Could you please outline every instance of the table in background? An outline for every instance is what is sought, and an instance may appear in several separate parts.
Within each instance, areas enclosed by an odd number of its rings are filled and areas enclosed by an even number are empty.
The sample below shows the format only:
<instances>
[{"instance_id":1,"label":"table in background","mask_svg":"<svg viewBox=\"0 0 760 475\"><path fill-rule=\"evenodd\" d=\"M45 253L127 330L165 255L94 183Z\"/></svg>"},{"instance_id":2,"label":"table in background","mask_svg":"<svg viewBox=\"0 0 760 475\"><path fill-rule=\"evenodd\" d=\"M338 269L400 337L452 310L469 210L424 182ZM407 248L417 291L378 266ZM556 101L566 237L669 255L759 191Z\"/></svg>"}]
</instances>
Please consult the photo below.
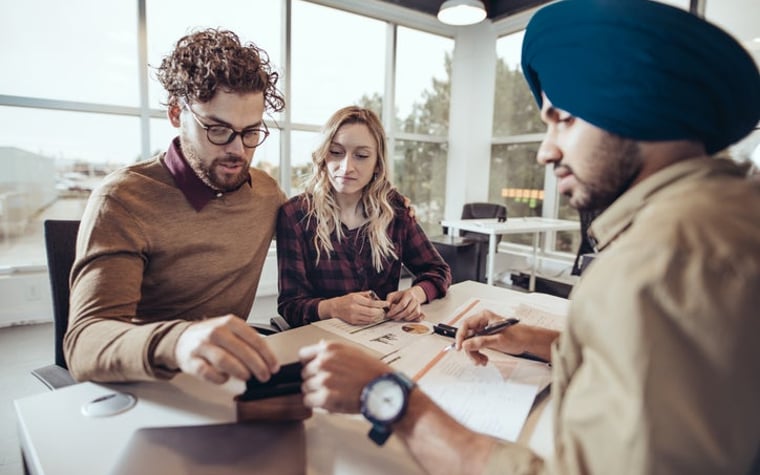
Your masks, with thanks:
<instances>
[{"instance_id":1,"label":"table in background","mask_svg":"<svg viewBox=\"0 0 760 475\"><path fill-rule=\"evenodd\" d=\"M533 246L532 261L529 287L529 291L535 291L535 277L537 262L537 252L540 233L563 231L576 231L580 229L580 224L576 221L536 217L509 217L505 222L499 222L495 219L481 219L445 220L441 221L441 226L448 227L450 236L457 236L459 230L469 231L489 235L489 244L487 274L487 283L493 286L494 272L494 258L496 250L496 237L501 235L529 233L533 233Z\"/></svg>"},{"instance_id":2,"label":"table in background","mask_svg":"<svg viewBox=\"0 0 760 475\"><path fill-rule=\"evenodd\" d=\"M34 475L75 474L81 475L109 473L134 432L143 427L185 426L236 422L236 416L233 395L241 393L245 387L241 381L235 381L223 386L214 386L181 373L170 382L150 382L111 384L82 383L15 401L20 443L30 471ZM422 473L398 438L392 437L384 447L378 447L365 436L370 424L359 416L331 415L316 411L312 417L304 422L307 466L304 473L316 475L339 473L351 474ZM446 297L425 305L423 309L429 321L436 322L448 317L471 297L506 300L520 293L467 280L451 287ZM336 340L340 337L310 325L267 337L280 361L294 361L299 347L322 340ZM101 418L85 417L80 409L84 403L114 391L130 392L139 400L135 407L121 414ZM538 411L535 406L518 440L545 455L551 452L552 436L549 410Z\"/></svg>"}]
</instances>

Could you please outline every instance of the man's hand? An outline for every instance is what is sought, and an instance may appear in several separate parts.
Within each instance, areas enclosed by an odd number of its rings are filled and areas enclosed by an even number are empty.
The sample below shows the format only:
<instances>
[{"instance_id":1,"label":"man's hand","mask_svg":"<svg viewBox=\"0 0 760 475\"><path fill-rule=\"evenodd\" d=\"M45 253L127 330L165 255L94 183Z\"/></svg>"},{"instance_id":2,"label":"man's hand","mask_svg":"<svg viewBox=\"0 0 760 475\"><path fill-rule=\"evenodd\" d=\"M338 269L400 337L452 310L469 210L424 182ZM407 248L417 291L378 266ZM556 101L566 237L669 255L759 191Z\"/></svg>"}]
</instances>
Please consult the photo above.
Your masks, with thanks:
<instances>
[{"instance_id":1,"label":"man's hand","mask_svg":"<svg viewBox=\"0 0 760 475\"><path fill-rule=\"evenodd\" d=\"M319 303L318 311L320 318L339 318L350 324L357 325L364 325L376 322L385 318L385 308L389 306L389 302L373 298L371 291L362 291L348 294L340 297L324 300Z\"/></svg>"},{"instance_id":2,"label":"man's hand","mask_svg":"<svg viewBox=\"0 0 760 475\"><path fill-rule=\"evenodd\" d=\"M498 333L491 335L468 337L492 323L496 323L506 318L488 310L484 310L466 319L457 331L455 343L456 348L467 351L470 358L478 365L486 365L489 357L479 351L483 348L487 348L513 355L529 355L547 361L551 360L551 343L560 335L557 331L520 323L507 327Z\"/></svg>"},{"instance_id":3,"label":"man's hand","mask_svg":"<svg viewBox=\"0 0 760 475\"><path fill-rule=\"evenodd\" d=\"M462 349L468 352L468 356L478 365L485 365L488 361L488 357L479 351L483 348L488 348L510 354L521 354L524 350L524 346L523 342L515 338L512 330L519 325L513 325L496 334L467 338L472 334L482 329L489 324L499 322L505 318L489 310L484 310L466 319L462 324L456 334L455 344L457 349Z\"/></svg>"},{"instance_id":4,"label":"man's hand","mask_svg":"<svg viewBox=\"0 0 760 475\"><path fill-rule=\"evenodd\" d=\"M279 372L279 364L263 338L242 319L230 314L224 316L201 321L190 326L180 336L175 347L175 358L181 371L217 384L224 384L231 376L244 381L254 376L261 381L267 381L273 373Z\"/></svg>"},{"instance_id":5,"label":"man's hand","mask_svg":"<svg viewBox=\"0 0 760 475\"><path fill-rule=\"evenodd\" d=\"M303 367L302 371L304 403L307 407L326 409L331 412L350 413L359 413L361 391L367 383L381 375L393 371L390 367L378 359L366 353L357 347L337 342L322 343L301 348L299 355Z\"/></svg>"},{"instance_id":6,"label":"man's hand","mask_svg":"<svg viewBox=\"0 0 760 475\"><path fill-rule=\"evenodd\" d=\"M418 321L425 317L421 310L421 305L426 302L427 298L423 289L418 286L414 286L405 290L392 292L387 295L386 300L391 304L386 317L393 320Z\"/></svg>"}]
</instances>

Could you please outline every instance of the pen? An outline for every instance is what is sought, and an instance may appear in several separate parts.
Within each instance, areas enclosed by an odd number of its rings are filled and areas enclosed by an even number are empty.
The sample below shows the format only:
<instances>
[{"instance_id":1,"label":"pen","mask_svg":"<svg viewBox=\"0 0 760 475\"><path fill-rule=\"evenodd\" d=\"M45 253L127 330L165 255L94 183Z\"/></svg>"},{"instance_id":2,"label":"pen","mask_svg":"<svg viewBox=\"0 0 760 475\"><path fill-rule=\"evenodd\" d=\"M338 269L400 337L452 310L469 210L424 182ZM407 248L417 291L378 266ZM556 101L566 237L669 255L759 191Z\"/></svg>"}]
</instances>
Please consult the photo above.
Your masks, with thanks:
<instances>
[{"instance_id":1,"label":"pen","mask_svg":"<svg viewBox=\"0 0 760 475\"><path fill-rule=\"evenodd\" d=\"M487 325L482 329L476 332L471 336L479 336L490 335L498 332L505 328L513 325L518 323L520 319L514 318L508 318L508 319Z\"/></svg>"},{"instance_id":2,"label":"pen","mask_svg":"<svg viewBox=\"0 0 760 475\"><path fill-rule=\"evenodd\" d=\"M373 300L381 300L378 296L373 290L369 290L369 297ZM383 311L387 313L389 309L389 307L383 307Z\"/></svg>"},{"instance_id":3,"label":"pen","mask_svg":"<svg viewBox=\"0 0 760 475\"><path fill-rule=\"evenodd\" d=\"M436 323L433 328L434 332L443 336L450 337L454 338L458 329L457 327L448 325L443 323Z\"/></svg>"},{"instance_id":4,"label":"pen","mask_svg":"<svg viewBox=\"0 0 760 475\"><path fill-rule=\"evenodd\" d=\"M468 339L477 336L482 336L491 335L497 333L505 328L519 323L519 319L515 318L509 318L504 320L486 325L485 327L469 336L465 337ZM455 347L455 342L450 345L443 350L448 351Z\"/></svg>"}]
</instances>

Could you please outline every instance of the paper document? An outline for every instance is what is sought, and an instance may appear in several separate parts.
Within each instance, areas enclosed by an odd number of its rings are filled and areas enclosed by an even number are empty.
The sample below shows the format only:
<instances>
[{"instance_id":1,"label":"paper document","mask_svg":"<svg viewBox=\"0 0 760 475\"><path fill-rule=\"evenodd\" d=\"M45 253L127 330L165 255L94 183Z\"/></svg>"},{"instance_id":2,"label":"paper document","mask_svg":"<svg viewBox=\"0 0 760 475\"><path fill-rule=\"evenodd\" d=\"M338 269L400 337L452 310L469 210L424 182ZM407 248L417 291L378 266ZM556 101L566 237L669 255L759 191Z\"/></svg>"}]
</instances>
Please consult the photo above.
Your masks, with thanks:
<instances>
[{"instance_id":1,"label":"paper document","mask_svg":"<svg viewBox=\"0 0 760 475\"><path fill-rule=\"evenodd\" d=\"M460 423L472 430L510 441L517 440L538 391L550 383L551 371L547 364L517 358L495 352L488 351L489 361L488 366L475 366L464 352L442 350L451 343L451 339L435 335L430 335L382 359L394 368L411 376L425 393Z\"/></svg>"},{"instance_id":2,"label":"paper document","mask_svg":"<svg viewBox=\"0 0 760 475\"><path fill-rule=\"evenodd\" d=\"M564 330L566 323L566 317L569 301L545 294L530 293L505 301L471 298L455 311L453 315L443 322L453 326L459 326L463 320L483 310L489 310L505 318L512 317L518 318L522 324L538 326L560 331Z\"/></svg>"},{"instance_id":3,"label":"paper document","mask_svg":"<svg viewBox=\"0 0 760 475\"><path fill-rule=\"evenodd\" d=\"M373 324L362 326L355 326L336 318L318 321L312 324L376 351L383 355L387 355L413 343L422 337L433 333L432 324L424 321L416 322L403 322L387 320Z\"/></svg>"},{"instance_id":4,"label":"paper document","mask_svg":"<svg viewBox=\"0 0 760 475\"><path fill-rule=\"evenodd\" d=\"M432 324L425 322L403 322L389 321L363 326L352 326L338 319L328 319L312 324L379 352L384 362L413 378L425 393L463 425L473 430L506 440L515 441L519 435L538 392L551 382L551 369L547 364L514 357L491 350L483 351L490 358L487 366L476 366L463 351L443 351L454 340L432 333ZM487 309L505 317L520 318L520 324L529 324L560 330L564 330L568 301L544 294L517 294L507 300L501 301L471 298L442 321L455 326L474 313Z\"/></svg>"}]
</instances>

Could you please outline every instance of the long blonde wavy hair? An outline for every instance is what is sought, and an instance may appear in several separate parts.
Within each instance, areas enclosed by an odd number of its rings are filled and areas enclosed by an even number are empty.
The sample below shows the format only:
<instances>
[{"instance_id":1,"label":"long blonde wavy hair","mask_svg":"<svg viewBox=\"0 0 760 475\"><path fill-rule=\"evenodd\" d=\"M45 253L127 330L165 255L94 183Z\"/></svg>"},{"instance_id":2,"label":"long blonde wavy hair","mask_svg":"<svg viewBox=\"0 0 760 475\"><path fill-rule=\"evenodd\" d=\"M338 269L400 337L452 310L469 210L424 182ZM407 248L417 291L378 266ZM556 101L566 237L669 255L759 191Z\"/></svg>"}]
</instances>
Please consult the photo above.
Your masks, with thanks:
<instances>
[{"instance_id":1,"label":"long blonde wavy hair","mask_svg":"<svg viewBox=\"0 0 760 475\"><path fill-rule=\"evenodd\" d=\"M329 179L326 163L332 142L340 127L347 124L365 124L375 140L377 147L377 161L373 178L363 191L361 201L367 221L366 232L370 244L373 266L379 272L383 269L385 261L399 258L387 233L387 229L394 216L394 211L390 201L390 194L393 188L388 179L388 168L385 132L377 115L371 110L356 106L349 106L336 111L327 122L322 131L323 139L318 148L312 153L313 171L305 186L305 198L307 206L307 219L309 224L313 218L316 223L316 231L314 239L318 262L323 250L329 257L334 250L330 237L334 231L340 241L344 238L340 218L340 209L335 197L335 192Z\"/></svg>"}]
</instances>

